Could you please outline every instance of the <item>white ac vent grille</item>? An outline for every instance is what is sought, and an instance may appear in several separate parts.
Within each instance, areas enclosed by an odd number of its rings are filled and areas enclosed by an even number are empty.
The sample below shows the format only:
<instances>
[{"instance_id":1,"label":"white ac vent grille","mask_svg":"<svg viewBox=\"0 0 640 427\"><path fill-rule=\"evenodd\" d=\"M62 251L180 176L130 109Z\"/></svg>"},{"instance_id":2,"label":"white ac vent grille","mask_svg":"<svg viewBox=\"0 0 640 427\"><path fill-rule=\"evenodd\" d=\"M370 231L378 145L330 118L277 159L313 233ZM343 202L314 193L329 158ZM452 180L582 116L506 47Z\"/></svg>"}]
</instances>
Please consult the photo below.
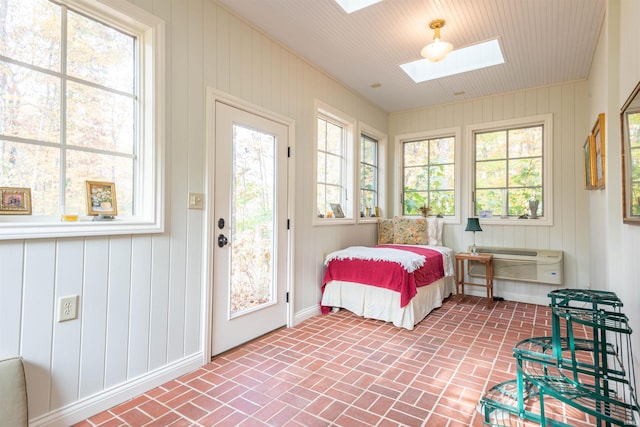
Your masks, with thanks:
<instances>
[{"instance_id":1,"label":"white ac vent grille","mask_svg":"<svg viewBox=\"0 0 640 427\"><path fill-rule=\"evenodd\" d=\"M493 260L494 278L517 281L522 281L562 285L563 281L563 252L559 250L552 250L517 248L489 247L477 247L477 252L494 254ZM484 277L486 267L481 263L469 261L469 275L477 277Z\"/></svg>"}]
</instances>

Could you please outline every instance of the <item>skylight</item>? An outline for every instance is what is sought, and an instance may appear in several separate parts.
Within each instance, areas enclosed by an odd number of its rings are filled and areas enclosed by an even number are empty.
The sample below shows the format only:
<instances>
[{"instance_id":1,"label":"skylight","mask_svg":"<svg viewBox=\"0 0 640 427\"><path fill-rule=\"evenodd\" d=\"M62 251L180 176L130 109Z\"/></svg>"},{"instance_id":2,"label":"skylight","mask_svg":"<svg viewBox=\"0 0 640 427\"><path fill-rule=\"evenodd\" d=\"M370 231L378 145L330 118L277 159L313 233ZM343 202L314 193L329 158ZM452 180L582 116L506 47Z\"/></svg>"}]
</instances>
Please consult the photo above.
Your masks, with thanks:
<instances>
[{"instance_id":1,"label":"skylight","mask_svg":"<svg viewBox=\"0 0 640 427\"><path fill-rule=\"evenodd\" d=\"M498 39L494 39L489 41L454 50L443 60L439 62L432 62L426 59L419 60L400 65L404 72L406 73L417 83L462 73L504 63L504 60Z\"/></svg>"},{"instance_id":2,"label":"skylight","mask_svg":"<svg viewBox=\"0 0 640 427\"><path fill-rule=\"evenodd\" d=\"M345 11L347 13L351 13L364 8L372 5L383 0L335 0Z\"/></svg>"}]
</instances>

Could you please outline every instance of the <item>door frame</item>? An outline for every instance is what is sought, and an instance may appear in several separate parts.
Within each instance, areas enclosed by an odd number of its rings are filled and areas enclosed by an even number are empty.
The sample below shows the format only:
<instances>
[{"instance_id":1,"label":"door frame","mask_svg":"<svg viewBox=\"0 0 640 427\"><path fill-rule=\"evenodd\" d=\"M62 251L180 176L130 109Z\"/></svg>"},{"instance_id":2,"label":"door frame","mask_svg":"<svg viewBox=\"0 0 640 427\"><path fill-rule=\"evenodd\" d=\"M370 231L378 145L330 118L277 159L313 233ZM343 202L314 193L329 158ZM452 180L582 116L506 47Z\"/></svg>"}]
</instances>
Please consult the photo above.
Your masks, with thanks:
<instances>
[{"instance_id":1,"label":"door frame","mask_svg":"<svg viewBox=\"0 0 640 427\"><path fill-rule=\"evenodd\" d=\"M295 121L289 118L223 92L211 87L206 87L205 124L206 129L205 154L205 176L203 224L204 228L203 251L203 272L202 276L203 284L201 342L203 346L203 365L210 363L212 355L213 309L213 291L214 279L213 252L216 246L216 227L214 214L215 162L215 136L216 102L220 102L233 107L281 124L287 127L289 154L287 161L287 216L289 220L289 227L287 238L287 258L286 287L289 297L286 312L286 326L291 327L294 323L294 289L292 285L294 273L293 253L294 255L294 230L293 209L295 202L294 170Z\"/></svg>"}]
</instances>

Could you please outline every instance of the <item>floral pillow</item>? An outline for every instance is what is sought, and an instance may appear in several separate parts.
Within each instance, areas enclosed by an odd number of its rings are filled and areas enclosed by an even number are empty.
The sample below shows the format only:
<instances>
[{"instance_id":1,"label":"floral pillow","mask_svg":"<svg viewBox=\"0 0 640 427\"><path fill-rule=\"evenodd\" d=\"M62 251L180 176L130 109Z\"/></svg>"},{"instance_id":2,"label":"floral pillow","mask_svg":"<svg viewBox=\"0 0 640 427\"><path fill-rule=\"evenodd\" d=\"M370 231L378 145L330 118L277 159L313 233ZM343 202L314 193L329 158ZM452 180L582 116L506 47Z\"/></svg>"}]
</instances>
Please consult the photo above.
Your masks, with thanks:
<instances>
[{"instance_id":1,"label":"floral pillow","mask_svg":"<svg viewBox=\"0 0 640 427\"><path fill-rule=\"evenodd\" d=\"M394 244L411 244L424 245L428 244L429 240L427 224L427 220L423 218L410 218L394 217Z\"/></svg>"},{"instance_id":2,"label":"floral pillow","mask_svg":"<svg viewBox=\"0 0 640 427\"><path fill-rule=\"evenodd\" d=\"M394 244L394 221L390 219L386 219L378 218L378 245L385 244Z\"/></svg>"}]
</instances>

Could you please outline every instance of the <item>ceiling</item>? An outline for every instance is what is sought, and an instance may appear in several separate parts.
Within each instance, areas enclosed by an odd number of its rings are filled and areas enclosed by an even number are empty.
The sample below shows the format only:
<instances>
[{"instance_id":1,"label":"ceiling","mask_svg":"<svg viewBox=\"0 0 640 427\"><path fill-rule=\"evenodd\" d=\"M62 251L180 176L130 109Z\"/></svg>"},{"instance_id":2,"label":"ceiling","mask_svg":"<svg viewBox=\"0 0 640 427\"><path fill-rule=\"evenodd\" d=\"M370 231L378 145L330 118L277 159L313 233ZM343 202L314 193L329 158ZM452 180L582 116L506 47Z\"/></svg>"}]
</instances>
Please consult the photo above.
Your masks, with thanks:
<instances>
[{"instance_id":1,"label":"ceiling","mask_svg":"<svg viewBox=\"0 0 640 427\"><path fill-rule=\"evenodd\" d=\"M391 112L431 105L447 103L499 93L587 78L605 14L605 0L385 0L348 15L332 0L216 0L221 4L386 111ZM432 41L433 31L429 29L429 22L438 17L447 21L441 32L442 39L453 44L455 49L491 39L499 38L505 60L504 64L417 84L400 69L399 65L420 58L420 49Z\"/></svg>"}]
</instances>

